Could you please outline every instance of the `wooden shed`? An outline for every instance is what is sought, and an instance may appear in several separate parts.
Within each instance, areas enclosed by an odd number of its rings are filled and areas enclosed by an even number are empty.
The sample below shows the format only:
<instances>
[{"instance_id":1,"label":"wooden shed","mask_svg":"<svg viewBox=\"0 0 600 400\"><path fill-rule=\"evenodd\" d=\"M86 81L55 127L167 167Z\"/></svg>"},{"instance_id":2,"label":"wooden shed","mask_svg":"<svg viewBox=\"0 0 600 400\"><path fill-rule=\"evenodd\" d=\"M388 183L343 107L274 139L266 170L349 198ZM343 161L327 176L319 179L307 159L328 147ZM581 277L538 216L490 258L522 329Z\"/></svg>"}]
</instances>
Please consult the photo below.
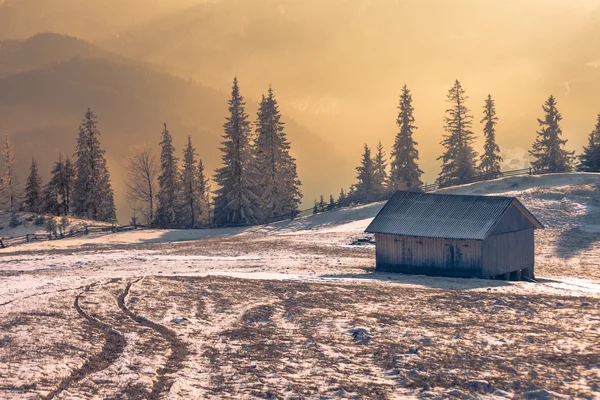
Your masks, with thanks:
<instances>
[{"instance_id":1,"label":"wooden shed","mask_svg":"<svg viewBox=\"0 0 600 400\"><path fill-rule=\"evenodd\" d=\"M534 278L534 257L535 251L534 230L545 228L515 197L434 194L400 191L395 194L382 209L365 231L374 234L376 242L376 271L458 277L469 277L518 280Z\"/></svg>"}]
</instances>

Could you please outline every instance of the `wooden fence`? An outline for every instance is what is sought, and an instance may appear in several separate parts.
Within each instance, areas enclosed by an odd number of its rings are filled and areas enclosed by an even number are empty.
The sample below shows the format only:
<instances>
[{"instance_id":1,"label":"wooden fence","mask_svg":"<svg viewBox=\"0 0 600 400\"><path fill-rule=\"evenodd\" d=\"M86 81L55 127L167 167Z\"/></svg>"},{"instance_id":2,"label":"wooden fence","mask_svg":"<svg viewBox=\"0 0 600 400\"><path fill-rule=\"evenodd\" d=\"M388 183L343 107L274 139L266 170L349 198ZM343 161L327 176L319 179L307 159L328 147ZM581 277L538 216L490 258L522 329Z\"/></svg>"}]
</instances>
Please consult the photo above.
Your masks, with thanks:
<instances>
[{"instance_id":1,"label":"wooden fence","mask_svg":"<svg viewBox=\"0 0 600 400\"><path fill-rule=\"evenodd\" d=\"M26 243L48 241L74 237L84 235L110 232L112 233L129 231L139 229L145 229L148 227L141 225L124 225L120 226L114 225L104 226L85 225L77 229L71 230L65 233L60 232L55 234L45 233L47 234L30 234L14 237L4 238L0 238L0 248L4 248L8 246L12 246Z\"/></svg>"}]
</instances>

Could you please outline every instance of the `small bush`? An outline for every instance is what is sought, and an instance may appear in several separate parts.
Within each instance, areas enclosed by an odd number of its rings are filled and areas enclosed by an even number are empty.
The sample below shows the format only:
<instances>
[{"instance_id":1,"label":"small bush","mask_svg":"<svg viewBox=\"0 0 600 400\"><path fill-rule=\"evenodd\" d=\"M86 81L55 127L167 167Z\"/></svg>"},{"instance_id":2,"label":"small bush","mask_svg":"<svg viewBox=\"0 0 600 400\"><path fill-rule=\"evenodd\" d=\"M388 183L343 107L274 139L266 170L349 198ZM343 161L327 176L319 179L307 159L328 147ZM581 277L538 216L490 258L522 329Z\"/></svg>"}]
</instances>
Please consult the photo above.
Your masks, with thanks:
<instances>
[{"instance_id":1,"label":"small bush","mask_svg":"<svg viewBox=\"0 0 600 400\"><path fill-rule=\"evenodd\" d=\"M14 228L22 224L22 222L21 222L16 214L13 214L9 223L9 227Z\"/></svg>"},{"instance_id":2,"label":"small bush","mask_svg":"<svg viewBox=\"0 0 600 400\"><path fill-rule=\"evenodd\" d=\"M51 235L57 236L57 230L58 226L54 217L51 217L47 218L45 223L44 226L45 231Z\"/></svg>"},{"instance_id":3,"label":"small bush","mask_svg":"<svg viewBox=\"0 0 600 400\"><path fill-rule=\"evenodd\" d=\"M44 225L46 221L46 217L42 215L40 215L36 217L34 223L36 226L40 227Z\"/></svg>"}]
</instances>

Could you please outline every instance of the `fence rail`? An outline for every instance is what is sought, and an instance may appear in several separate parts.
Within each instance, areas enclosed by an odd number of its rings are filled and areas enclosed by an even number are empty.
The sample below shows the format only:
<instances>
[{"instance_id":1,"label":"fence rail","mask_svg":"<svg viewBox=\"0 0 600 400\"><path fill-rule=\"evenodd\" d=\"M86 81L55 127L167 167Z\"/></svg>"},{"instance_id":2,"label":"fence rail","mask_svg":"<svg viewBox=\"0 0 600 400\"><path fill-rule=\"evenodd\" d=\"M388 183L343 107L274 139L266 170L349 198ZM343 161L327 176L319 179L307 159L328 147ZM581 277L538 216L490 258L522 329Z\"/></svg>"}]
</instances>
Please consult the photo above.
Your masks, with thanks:
<instances>
[{"instance_id":1,"label":"fence rail","mask_svg":"<svg viewBox=\"0 0 600 400\"><path fill-rule=\"evenodd\" d=\"M120 226L114 225L84 225L83 227L65 232L50 234L52 233L39 234L37 233L5 238L0 236L0 248L4 248L8 246L13 246L26 243L47 241L75 237L77 236L98 233L112 232L112 233L129 231L139 229L147 229L147 226L141 225L124 225Z\"/></svg>"}]
</instances>

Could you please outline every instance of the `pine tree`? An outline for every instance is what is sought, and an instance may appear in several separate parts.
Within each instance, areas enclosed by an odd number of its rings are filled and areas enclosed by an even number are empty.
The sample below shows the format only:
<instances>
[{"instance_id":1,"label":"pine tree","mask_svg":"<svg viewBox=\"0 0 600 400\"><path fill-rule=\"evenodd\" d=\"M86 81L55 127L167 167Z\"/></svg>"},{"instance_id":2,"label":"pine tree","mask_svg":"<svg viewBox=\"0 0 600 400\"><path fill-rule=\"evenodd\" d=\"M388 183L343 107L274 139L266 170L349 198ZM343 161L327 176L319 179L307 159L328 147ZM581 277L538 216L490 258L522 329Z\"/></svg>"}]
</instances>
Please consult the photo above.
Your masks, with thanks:
<instances>
[{"instance_id":1,"label":"pine tree","mask_svg":"<svg viewBox=\"0 0 600 400\"><path fill-rule=\"evenodd\" d=\"M314 203L313 211L313 215L318 213L319 211L317 203L317 200L315 200Z\"/></svg>"},{"instance_id":2,"label":"pine tree","mask_svg":"<svg viewBox=\"0 0 600 400\"><path fill-rule=\"evenodd\" d=\"M319 211L324 213L326 206L324 199L324 196L322 195L320 195L319 207Z\"/></svg>"},{"instance_id":3,"label":"pine tree","mask_svg":"<svg viewBox=\"0 0 600 400\"><path fill-rule=\"evenodd\" d=\"M473 134L471 130L473 118L465 104L468 97L457 79L447 95L447 101L451 104L450 108L446 110L445 124L444 128L447 133L441 143L446 149L445 153L437 159L442 161L442 168L437 181L439 185L446 186L468 183L472 181L477 174L477 171L475 159L477 155L473 148L472 144L474 140Z\"/></svg>"},{"instance_id":4,"label":"pine tree","mask_svg":"<svg viewBox=\"0 0 600 400\"><path fill-rule=\"evenodd\" d=\"M386 197L388 184L387 166L387 162L386 155L383 149L381 142L379 142L377 147L377 151L373 160L373 169L374 167L373 180L374 194L377 199L383 199Z\"/></svg>"},{"instance_id":5,"label":"pine tree","mask_svg":"<svg viewBox=\"0 0 600 400\"><path fill-rule=\"evenodd\" d=\"M371 149L365 144L360 166L356 168L358 173L357 178L357 183L352 188L352 197L354 201L361 203L367 203L373 201L376 197L375 174L375 166L371 154Z\"/></svg>"},{"instance_id":6,"label":"pine tree","mask_svg":"<svg viewBox=\"0 0 600 400\"><path fill-rule=\"evenodd\" d=\"M75 175L74 167L68 156L65 160L60 153L59 157L51 172L51 179L44 188L43 193L43 210L48 213L58 216L68 216L70 212Z\"/></svg>"},{"instance_id":7,"label":"pine tree","mask_svg":"<svg viewBox=\"0 0 600 400\"><path fill-rule=\"evenodd\" d=\"M219 226L257 223L264 220L264 215L261 210L259 197L257 193L257 185L255 181L254 163L249 142L250 126L245 109L245 102L240 93L237 78L233 81L232 98L228 101L230 114L224 125L222 156L223 166L216 171L215 180L219 187L216 191L214 218L215 225Z\"/></svg>"},{"instance_id":8,"label":"pine tree","mask_svg":"<svg viewBox=\"0 0 600 400\"><path fill-rule=\"evenodd\" d=\"M61 203L62 215L66 216L70 215L75 182L76 176L76 172L75 167L71 160L71 158L67 156L64 162L64 167L59 193L61 197Z\"/></svg>"},{"instance_id":9,"label":"pine tree","mask_svg":"<svg viewBox=\"0 0 600 400\"><path fill-rule=\"evenodd\" d=\"M0 184L1 196L0 200L7 209L13 211L17 210L19 202L18 197L18 185L15 166L16 160L14 147L8 131L6 131L3 139L1 152L4 163L4 171L0 179Z\"/></svg>"},{"instance_id":10,"label":"pine tree","mask_svg":"<svg viewBox=\"0 0 600 400\"><path fill-rule=\"evenodd\" d=\"M33 157L30 169L30 173L27 180L25 191L25 199L24 203L26 211L37 213L42 213L42 181L40 177L36 160Z\"/></svg>"},{"instance_id":11,"label":"pine tree","mask_svg":"<svg viewBox=\"0 0 600 400\"><path fill-rule=\"evenodd\" d=\"M343 207L347 205L347 196L345 192L344 188L341 188L337 203L339 207Z\"/></svg>"},{"instance_id":12,"label":"pine tree","mask_svg":"<svg viewBox=\"0 0 600 400\"><path fill-rule=\"evenodd\" d=\"M196 151L192 144L191 136L188 136L188 142L183 154L183 162L181 174L181 210L179 218L181 226L196 227L198 218L199 206L199 189L197 172L198 166L196 159Z\"/></svg>"},{"instance_id":13,"label":"pine tree","mask_svg":"<svg viewBox=\"0 0 600 400\"><path fill-rule=\"evenodd\" d=\"M255 144L256 166L260 174L258 182L263 213L267 219L289 214L297 210L302 195L300 191L300 183L297 173L296 161L290 154L290 144L287 139L277 102L270 86L267 97L263 96L259 108L256 125L256 140Z\"/></svg>"},{"instance_id":14,"label":"pine tree","mask_svg":"<svg viewBox=\"0 0 600 400\"><path fill-rule=\"evenodd\" d=\"M334 199L332 194L331 196L330 194L329 204L327 206L327 210L330 211L334 209L335 209L336 204Z\"/></svg>"},{"instance_id":15,"label":"pine tree","mask_svg":"<svg viewBox=\"0 0 600 400\"><path fill-rule=\"evenodd\" d=\"M597 117L597 121L596 125L594 129L589 135L588 142L588 146L584 146L584 151L579 157L580 163L578 166L578 171L591 172L600 172L600 112Z\"/></svg>"},{"instance_id":16,"label":"pine tree","mask_svg":"<svg viewBox=\"0 0 600 400\"><path fill-rule=\"evenodd\" d=\"M200 159L198 163L198 175L197 179L198 183L198 189L199 211L198 215L202 224L206 224L210 222L210 211L211 207L210 196L211 189L209 180L205 173L205 168L202 160Z\"/></svg>"},{"instance_id":17,"label":"pine tree","mask_svg":"<svg viewBox=\"0 0 600 400\"><path fill-rule=\"evenodd\" d=\"M396 136L391 157L391 169L389 185L392 190L405 190L414 191L419 190L422 184L421 177L423 171L419 169L418 161L419 155L418 151L416 147L418 143L413 138L414 130L418 128L414 125L415 120L413 115L414 109L412 105L412 96L409 89L404 85L400 98L398 115L397 120L399 131Z\"/></svg>"},{"instance_id":18,"label":"pine tree","mask_svg":"<svg viewBox=\"0 0 600 400\"><path fill-rule=\"evenodd\" d=\"M160 163L160 174L158 179L159 183L158 204L156 215L156 225L163 228L174 227L177 222L177 194L179 189L178 174L178 160L175 154L175 149L172 143L172 137L167 128L167 124L165 122L160 144L161 148Z\"/></svg>"},{"instance_id":19,"label":"pine tree","mask_svg":"<svg viewBox=\"0 0 600 400\"><path fill-rule=\"evenodd\" d=\"M555 98L551 95L542 107L545 114L544 119L537 119L541 129L537 132L538 136L533 145L533 149L528 153L537 159L532 162L532 168L536 171L563 172L570 171L574 156L574 152L570 152L564 149L567 140L561 139L562 132L559 123L562 119L561 114L557 110Z\"/></svg>"},{"instance_id":20,"label":"pine tree","mask_svg":"<svg viewBox=\"0 0 600 400\"><path fill-rule=\"evenodd\" d=\"M76 176L73 195L73 211L76 216L113 223L116 219L116 213L113 190L110 181L110 176L105 158L105 152L101 147L99 139L100 132L97 126L97 118L89 107L80 125L77 141L75 166Z\"/></svg>"},{"instance_id":21,"label":"pine tree","mask_svg":"<svg viewBox=\"0 0 600 400\"><path fill-rule=\"evenodd\" d=\"M502 175L501 170L501 163L503 160L499 155L500 149L495 140L496 126L498 119L496 115L495 102L489 94L483 107L484 111L484 116L480 123L484 123L484 138L485 136L484 152L481 157L479 166L481 173L491 180Z\"/></svg>"}]
</instances>

